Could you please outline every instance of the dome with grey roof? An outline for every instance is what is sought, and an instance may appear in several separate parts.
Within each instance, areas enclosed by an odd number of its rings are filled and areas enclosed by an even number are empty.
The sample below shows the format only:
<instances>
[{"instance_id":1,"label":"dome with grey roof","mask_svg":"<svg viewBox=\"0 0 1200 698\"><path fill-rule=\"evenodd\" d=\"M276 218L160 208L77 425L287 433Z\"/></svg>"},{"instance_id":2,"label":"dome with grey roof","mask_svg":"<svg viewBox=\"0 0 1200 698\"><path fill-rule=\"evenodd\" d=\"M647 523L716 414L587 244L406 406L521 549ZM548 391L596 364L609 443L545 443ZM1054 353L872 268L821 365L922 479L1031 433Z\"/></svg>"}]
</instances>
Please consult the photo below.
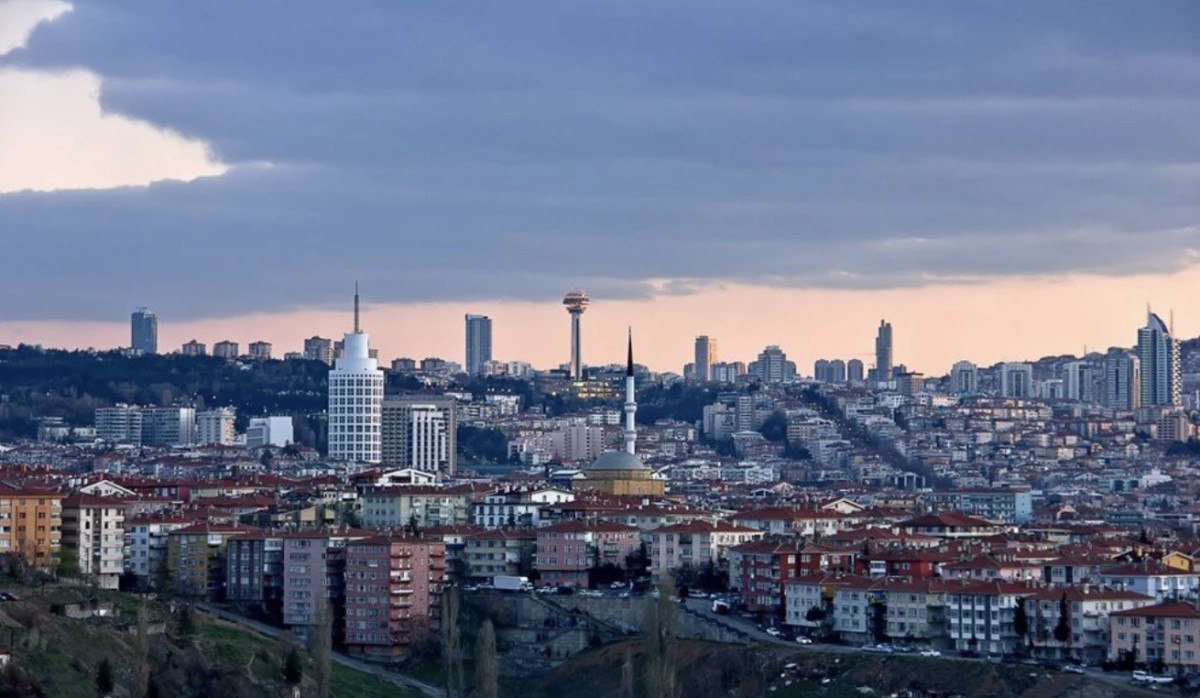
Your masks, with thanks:
<instances>
[{"instance_id":1,"label":"dome with grey roof","mask_svg":"<svg viewBox=\"0 0 1200 698\"><path fill-rule=\"evenodd\" d=\"M602 454L586 469L590 471L647 471L651 470L636 455L621 451L611 451Z\"/></svg>"}]
</instances>

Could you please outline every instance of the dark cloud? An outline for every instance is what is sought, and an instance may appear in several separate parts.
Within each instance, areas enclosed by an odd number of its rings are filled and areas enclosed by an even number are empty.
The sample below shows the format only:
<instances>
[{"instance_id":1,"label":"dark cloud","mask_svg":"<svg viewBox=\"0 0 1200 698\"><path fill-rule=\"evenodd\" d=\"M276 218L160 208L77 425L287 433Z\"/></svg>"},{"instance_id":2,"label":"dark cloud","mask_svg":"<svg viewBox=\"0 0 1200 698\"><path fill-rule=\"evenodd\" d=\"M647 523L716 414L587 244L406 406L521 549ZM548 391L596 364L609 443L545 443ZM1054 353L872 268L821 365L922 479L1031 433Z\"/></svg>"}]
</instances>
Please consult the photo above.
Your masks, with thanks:
<instances>
[{"instance_id":1,"label":"dark cloud","mask_svg":"<svg viewBox=\"0 0 1200 698\"><path fill-rule=\"evenodd\" d=\"M235 170L221 177L123 190L0 195L0 242L12 263L0 280L0 319L113 316L141 303L191 317L313 305L337 299L354 277L366 282L374 300L555 299L565 288L581 284L599 298L686 292L727 281L793 286L890 287L1003 275L1156 272L1192 263L1200 243L1200 137L1200 47L1194 42L1200 13L1195 3L983 3L719 2L287 2L164 3L157 0L77 0L74 12L38 29L29 45L0 63L55 69L82 65L105 77L103 106L204 139Z\"/></svg>"}]
</instances>

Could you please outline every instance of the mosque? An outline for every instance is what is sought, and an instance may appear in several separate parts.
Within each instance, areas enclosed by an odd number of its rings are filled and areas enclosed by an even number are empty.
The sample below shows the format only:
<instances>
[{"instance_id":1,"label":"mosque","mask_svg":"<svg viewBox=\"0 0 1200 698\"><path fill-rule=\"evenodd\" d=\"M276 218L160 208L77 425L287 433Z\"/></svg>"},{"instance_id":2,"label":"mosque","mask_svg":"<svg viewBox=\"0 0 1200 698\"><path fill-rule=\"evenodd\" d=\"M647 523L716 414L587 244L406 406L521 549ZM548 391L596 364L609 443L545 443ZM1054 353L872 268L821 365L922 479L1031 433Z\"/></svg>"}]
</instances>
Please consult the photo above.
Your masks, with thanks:
<instances>
[{"instance_id":1,"label":"mosque","mask_svg":"<svg viewBox=\"0 0 1200 698\"><path fill-rule=\"evenodd\" d=\"M664 481L654 475L653 470L644 464L635 452L636 436L635 418L636 406L635 384L632 339L630 334L627 357L624 444L624 450L604 453L584 470L584 479L574 482L574 488L589 489L614 495L662 497L664 493Z\"/></svg>"}]
</instances>

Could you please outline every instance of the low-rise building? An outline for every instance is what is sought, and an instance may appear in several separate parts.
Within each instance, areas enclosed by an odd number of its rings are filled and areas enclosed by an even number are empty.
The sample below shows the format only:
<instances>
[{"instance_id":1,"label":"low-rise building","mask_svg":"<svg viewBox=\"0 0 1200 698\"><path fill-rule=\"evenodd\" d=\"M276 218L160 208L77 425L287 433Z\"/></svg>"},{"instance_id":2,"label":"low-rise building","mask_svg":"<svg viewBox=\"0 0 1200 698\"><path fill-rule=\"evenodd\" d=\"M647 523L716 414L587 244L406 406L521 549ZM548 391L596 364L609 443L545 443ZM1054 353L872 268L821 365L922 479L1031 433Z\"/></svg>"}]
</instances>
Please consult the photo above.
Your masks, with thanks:
<instances>
[{"instance_id":1,"label":"low-rise building","mask_svg":"<svg viewBox=\"0 0 1200 698\"><path fill-rule=\"evenodd\" d=\"M711 564L717 569L728 569L727 551L731 548L762 537L764 532L724 522L711 523L700 520L659 527L650 532L650 548L651 568L656 576L680 568L701 568Z\"/></svg>"},{"instance_id":2,"label":"low-rise building","mask_svg":"<svg viewBox=\"0 0 1200 698\"><path fill-rule=\"evenodd\" d=\"M535 567L540 575L539 583L549 585L588 586L590 570L606 566L624 569L628 558L638 549L640 542L638 529L619 523L604 521L573 521L564 521L537 529L537 544Z\"/></svg>"},{"instance_id":3,"label":"low-rise building","mask_svg":"<svg viewBox=\"0 0 1200 698\"><path fill-rule=\"evenodd\" d=\"M1189 603L1173 601L1110 613L1109 625L1109 647L1108 658L1113 661L1129 660L1138 665L1160 665L1166 669L1181 672L1193 672L1200 668L1200 609Z\"/></svg>"},{"instance_id":4,"label":"low-rise building","mask_svg":"<svg viewBox=\"0 0 1200 698\"><path fill-rule=\"evenodd\" d=\"M465 573L467 578L475 580L487 580L499 575L519 575L523 571L532 569L538 539L537 530L530 528L488 530L464 537L463 558L465 562Z\"/></svg>"}]
</instances>

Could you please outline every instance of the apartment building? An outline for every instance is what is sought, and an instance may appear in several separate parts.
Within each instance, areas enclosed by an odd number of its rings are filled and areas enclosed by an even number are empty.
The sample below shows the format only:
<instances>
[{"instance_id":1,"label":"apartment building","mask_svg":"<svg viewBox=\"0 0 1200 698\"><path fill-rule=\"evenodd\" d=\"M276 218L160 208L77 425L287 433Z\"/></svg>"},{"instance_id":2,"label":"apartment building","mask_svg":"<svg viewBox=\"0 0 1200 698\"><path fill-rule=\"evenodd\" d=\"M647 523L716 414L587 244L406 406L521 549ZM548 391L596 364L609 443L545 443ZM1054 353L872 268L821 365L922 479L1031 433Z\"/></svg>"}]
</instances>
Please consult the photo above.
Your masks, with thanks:
<instances>
[{"instance_id":1,"label":"apartment building","mask_svg":"<svg viewBox=\"0 0 1200 698\"><path fill-rule=\"evenodd\" d=\"M188 517L153 514L145 514L134 516L129 516L124 523L125 539L125 569L135 574L143 587L154 587L168 558L168 539L170 532L192 525L196 522Z\"/></svg>"},{"instance_id":2,"label":"apartment building","mask_svg":"<svg viewBox=\"0 0 1200 698\"><path fill-rule=\"evenodd\" d=\"M39 569L50 569L57 564L62 538L62 494L26 487L18 488L0 484L0 553L11 552L22 555L27 564Z\"/></svg>"},{"instance_id":3,"label":"apartment building","mask_svg":"<svg viewBox=\"0 0 1200 698\"><path fill-rule=\"evenodd\" d=\"M1162 664L1167 669L1182 672L1194 672L1200 668L1200 609L1189 603L1171 601L1163 603L1114 612L1109 617L1109 644L1108 659L1115 661L1130 659L1136 664Z\"/></svg>"},{"instance_id":4,"label":"apartment building","mask_svg":"<svg viewBox=\"0 0 1200 698\"><path fill-rule=\"evenodd\" d=\"M537 534L535 530L528 528L516 528L514 529L492 529L464 537L463 555L466 577L475 580L486 580L499 575L519 575L522 569L531 569L536 554Z\"/></svg>"},{"instance_id":5,"label":"apartment building","mask_svg":"<svg viewBox=\"0 0 1200 698\"><path fill-rule=\"evenodd\" d=\"M71 495L62 501L62 545L76 554L80 573L95 580L101 589L118 589L119 579L124 570L125 516L125 503L118 499L80 493Z\"/></svg>"},{"instance_id":6,"label":"apartment building","mask_svg":"<svg viewBox=\"0 0 1200 698\"><path fill-rule=\"evenodd\" d=\"M588 583L588 571L593 568L608 565L625 568L627 557L634 553L640 543L638 528L614 522L572 520L537 529L537 546L535 566L540 575L540 583L550 585L568 585L586 587Z\"/></svg>"},{"instance_id":7,"label":"apartment building","mask_svg":"<svg viewBox=\"0 0 1200 698\"><path fill-rule=\"evenodd\" d=\"M440 611L440 601L446 573L445 546L441 541L379 536L349 542L346 546L345 583L345 643L349 651L365 654L394 656L405 653L410 645L422 638L436 636Z\"/></svg>"},{"instance_id":8,"label":"apartment building","mask_svg":"<svg viewBox=\"0 0 1200 698\"><path fill-rule=\"evenodd\" d=\"M226 589L225 554L227 541L233 537L244 535L257 529L229 524L205 523L192 524L169 532L167 536L167 566L170 583L177 593L223 601Z\"/></svg>"},{"instance_id":9,"label":"apartment building","mask_svg":"<svg viewBox=\"0 0 1200 698\"><path fill-rule=\"evenodd\" d=\"M750 541L759 539L764 535L762 531L743 527L727 522L710 522L697 520L678 524L663 526L650 531L650 544L651 570L657 575L676 569L692 567L699 568L712 564L719 569L728 569L728 549Z\"/></svg>"}]
</instances>

